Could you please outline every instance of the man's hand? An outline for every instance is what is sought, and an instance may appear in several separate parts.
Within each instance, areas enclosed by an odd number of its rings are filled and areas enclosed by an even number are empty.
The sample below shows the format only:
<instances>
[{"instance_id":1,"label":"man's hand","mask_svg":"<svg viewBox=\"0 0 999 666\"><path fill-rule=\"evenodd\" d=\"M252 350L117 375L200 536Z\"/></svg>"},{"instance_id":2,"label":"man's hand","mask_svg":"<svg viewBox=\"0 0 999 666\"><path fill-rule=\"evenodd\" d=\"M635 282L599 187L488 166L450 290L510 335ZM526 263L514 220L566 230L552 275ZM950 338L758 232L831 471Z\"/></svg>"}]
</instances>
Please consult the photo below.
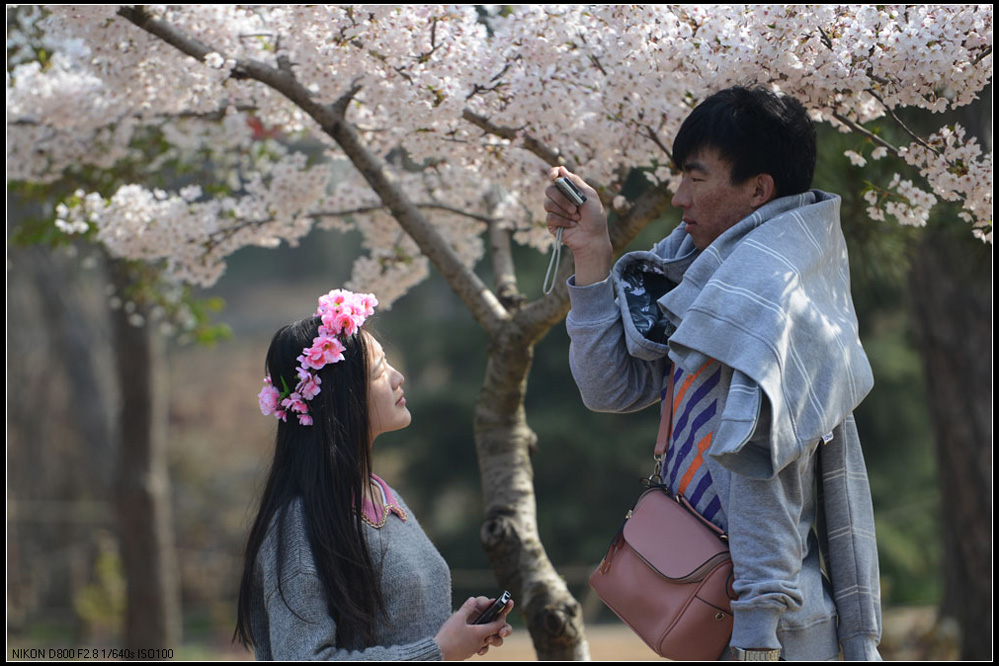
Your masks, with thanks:
<instances>
[{"instance_id":1,"label":"man's hand","mask_svg":"<svg viewBox=\"0 0 999 666\"><path fill-rule=\"evenodd\" d=\"M576 269L575 286L587 286L604 280L609 275L612 263L612 250L607 223L607 218L596 192L581 179L563 167L553 167L549 173L550 181L562 177L569 178L583 193L588 199L582 206L573 205L553 184L549 184L545 191L546 222L550 233L555 234L558 227L563 229L562 242L572 250Z\"/></svg>"}]
</instances>

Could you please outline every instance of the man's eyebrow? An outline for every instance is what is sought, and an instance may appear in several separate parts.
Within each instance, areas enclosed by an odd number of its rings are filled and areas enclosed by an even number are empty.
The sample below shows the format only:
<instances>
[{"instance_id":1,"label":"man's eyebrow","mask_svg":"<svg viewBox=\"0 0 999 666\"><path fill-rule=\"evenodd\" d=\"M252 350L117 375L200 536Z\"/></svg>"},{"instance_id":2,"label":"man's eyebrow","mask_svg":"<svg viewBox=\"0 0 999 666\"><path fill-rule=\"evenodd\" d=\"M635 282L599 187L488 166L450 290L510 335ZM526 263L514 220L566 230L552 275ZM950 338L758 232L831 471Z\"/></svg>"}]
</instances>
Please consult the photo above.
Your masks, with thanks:
<instances>
[{"instance_id":1,"label":"man's eyebrow","mask_svg":"<svg viewBox=\"0 0 999 666\"><path fill-rule=\"evenodd\" d=\"M684 172L697 171L703 173L707 173L710 171L704 163L697 160L689 160L682 165L682 171Z\"/></svg>"}]
</instances>

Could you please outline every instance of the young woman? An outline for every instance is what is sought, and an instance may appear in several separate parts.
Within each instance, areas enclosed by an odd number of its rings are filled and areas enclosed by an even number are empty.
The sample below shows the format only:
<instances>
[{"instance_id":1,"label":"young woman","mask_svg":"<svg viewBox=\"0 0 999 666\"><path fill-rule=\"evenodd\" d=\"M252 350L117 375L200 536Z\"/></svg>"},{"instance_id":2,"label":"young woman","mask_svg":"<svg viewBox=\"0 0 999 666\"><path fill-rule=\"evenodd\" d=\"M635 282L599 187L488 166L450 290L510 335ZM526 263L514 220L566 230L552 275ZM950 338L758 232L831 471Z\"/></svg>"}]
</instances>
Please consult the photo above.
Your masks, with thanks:
<instances>
[{"instance_id":1,"label":"young woman","mask_svg":"<svg viewBox=\"0 0 999 666\"><path fill-rule=\"evenodd\" d=\"M335 290L321 297L316 315L278 330L267 353L265 386L258 396L262 413L278 418L275 454L259 509L248 540L239 597L236 637L260 659L427 660L461 660L500 645L513 630L504 622L512 601L495 621L481 625L470 624L492 601L483 597L469 599L452 615L449 569L402 499L371 470L371 444L379 434L407 427L411 419L402 388L404 377L388 363L381 345L361 327L378 303L372 295Z\"/></svg>"}]
</instances>

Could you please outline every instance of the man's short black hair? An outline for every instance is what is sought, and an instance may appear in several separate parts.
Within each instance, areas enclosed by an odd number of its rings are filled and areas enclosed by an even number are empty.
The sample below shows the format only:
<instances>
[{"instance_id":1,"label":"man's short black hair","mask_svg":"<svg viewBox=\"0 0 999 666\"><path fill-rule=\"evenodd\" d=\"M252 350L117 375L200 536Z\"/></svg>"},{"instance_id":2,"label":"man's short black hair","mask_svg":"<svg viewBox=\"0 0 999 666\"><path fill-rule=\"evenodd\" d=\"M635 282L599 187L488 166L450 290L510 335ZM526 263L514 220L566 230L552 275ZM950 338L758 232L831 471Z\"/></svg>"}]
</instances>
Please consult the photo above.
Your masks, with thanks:
<instances>
[{"instance_id":1,"label":"man's short black hair","mask_svg":"<svg viewBox=\"0 0 999 666\"><path fill-rule=\"evenodd\" d=\"M702 149L716 149L720 157L731 165L733 185L759 174L766 173L773 177L778 197L801 193L810 189L816 161L816 131L803 105L792 96L780 95L762 87L751 88L736 86L713 94L697 106L682 124L673 144L673 160L679 170Z\"/></svg>"}]
</instances>

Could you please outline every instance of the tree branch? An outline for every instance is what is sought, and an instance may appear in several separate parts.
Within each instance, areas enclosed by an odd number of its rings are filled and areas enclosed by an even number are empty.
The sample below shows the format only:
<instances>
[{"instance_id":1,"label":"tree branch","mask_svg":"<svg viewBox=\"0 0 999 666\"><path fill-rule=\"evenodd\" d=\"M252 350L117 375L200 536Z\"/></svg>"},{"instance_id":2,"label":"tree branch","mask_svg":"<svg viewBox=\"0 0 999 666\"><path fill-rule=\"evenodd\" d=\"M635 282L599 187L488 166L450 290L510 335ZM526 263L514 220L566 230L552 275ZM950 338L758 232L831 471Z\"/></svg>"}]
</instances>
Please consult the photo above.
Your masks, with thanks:
<instances>
[{"instance_id":1,"label":"tree branch","mask_svg":"<svg viewBox=\"0 0 999 666\"><path fill-rule=\"evenodd\" d=\"M518 129L496 125L483 116L477 114L466 108L463 112L464 119L489 134L513 141L519 139L523 139L523 147L538 157L546 164L550 166L561 165L576 173L577 167L564 158L561 153L548 147L533 137L524 134ZM605 207L609 205L611 199L606 193L606 188L599 183L588 182L598 193Z\"/></svg>"},{"instance_id":2,"label":"tree branch","mask_svg":"<svg viewBox=\"0 0 999 666\"><path fill-rule=\"evenodd\" d=\"M493 266L495 290L501 300L508 309L515 309L522 305L526 298L519 292L511 247L510 230L503 228L499 220L493 220L488 226L492 262Z\"/></svg>"},{"instance_id":3,"label":"tree branch","mask_svg":"<svg viewBox=\"0 0 999 666\"><path fill-rule=\"evenodd\" d=\"M971 63L972 68L973 67L977 66L980 62L992 54L993 50L992 46L989 46L981 52Z\"/></svg>"},{"instance_id":4,"label":"tree branch","mask_svg":"<svg viewBox=\"0 0 999 666\"><path fill-rule=\"evenodd\" d=\"M203 62L206 55L213 52L211 48L196 39L190 38L149 13L144 6L122 6L116 13L152 35L173 46L182 52L198 60Z\"/></svg>"},{"instance_id":5,"label":"tree branch","mask_svg":"<svg viewBox=\"0 0 999 666\"><path fill-rule=\"evenodd\" d=\"M894 111L883 100L875 91L868 89L867 92L873 96L881 105L893 120L911 137L918 143L934 153L939 153L939 151L928 143L925 139L909 128Z\"/></svg>"},{"instance_id":6,"label":"tree branch","mask_svg":"<svg viewBox=\"0 0 999 666\"><path fill-rule=\"evenodd\" d=\"M523 134L517 129L495 125L488 119L465 108L463 112L464 119L489 134L513 141L519 139L523 139L523 147L549 165L565 165L571 170L563 156L558 152L549 148L536 139L529 135Z\"/></svg>"},{"instance_id":7,"label":"tree branch","mask_svg":"<svg viewBox=\"0 0 999 666\"><path fill-rule=\"evenodd\" d=\"M238 59L232 71L234 77L256 80L274 89L311 116L329 136L336 141L402 227L414 240L489 335L495 335L502 324L510 319L510 315L496 297L473 271L462 263L447 242L406 195L385 168L384 163L367 149L354 128L345 119L344 108L357 89L356 85L332 107L316 103L308 90L286 72L251 59ZM142 29L194 58L201 60L214 50L164 21L153 17L143 6L121 7L117 13Z\"/></svg>"},{"instance_id":8,"label":"tree branch","mask_svg":"<svg viewBox=\"0 0 999 666\"><path fill-rule=\"evenodd\" d=\"M497 219L487 216L469 212L455 207L443 204L431 203L429 204L415 204L416 207L422 210L437 210L469 218L489 225L498 221ZM379 205L375 206L370 206L341 211L317 211L310 214L310 217L343 217L348 215L363 214L369 213L385 209L385 205Z\"/></svg>"},{"instance_id":9,"label":"tree branch","mask_svg":"<svg viewBox=\"0 0 999 666\"><path fill-rule=\"evenodd\" d=\"M838 121L848 126L852 130L860 134L886 148L890 150L897 156L899 152L899 149L881 137L875 134L860 124L838 113L833 112L833 117Z\"/></svg>"},{"instance_id":10,"label":"tree branch","mask_svg":"<svg viewBox=\"0 0 999 666\"><path fill-rule=\"evenodd\" d=\"M658 147L661 149L671 162L673 161L672 151L665 145L651 126L646 125L645 128L647 133L647 137Z\"/></svg>"}]
</instances>

